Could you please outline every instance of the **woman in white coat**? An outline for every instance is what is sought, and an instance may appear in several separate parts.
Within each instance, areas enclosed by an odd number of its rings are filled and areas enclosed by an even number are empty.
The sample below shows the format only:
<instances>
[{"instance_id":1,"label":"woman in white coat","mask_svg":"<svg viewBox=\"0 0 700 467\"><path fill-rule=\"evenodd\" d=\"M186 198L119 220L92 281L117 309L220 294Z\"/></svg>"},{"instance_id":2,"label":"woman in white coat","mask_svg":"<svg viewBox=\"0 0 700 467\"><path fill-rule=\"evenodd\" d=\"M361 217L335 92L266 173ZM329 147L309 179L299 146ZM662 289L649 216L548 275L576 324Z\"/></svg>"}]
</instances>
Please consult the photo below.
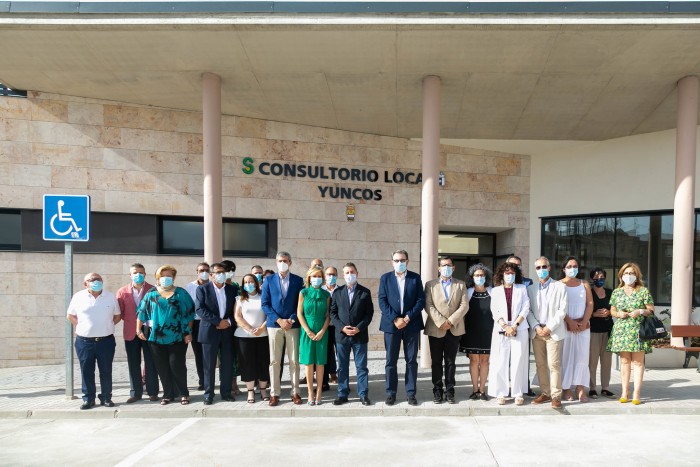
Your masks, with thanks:
<instances>
[{"instance_id":1,"label":"woman in white coat","mask_svg":"<svg viewBox=\"0 0 700 467\"><path fill-rule=\"evenodd\" d=\"M530 310L529 300L526 287L522 283L522 274L519 267L512 263L503 263L497 270L494 276L494 287L491 292L491 309L494 321L491 345L490 367L488 391L489 396L497 398L498 405L504 405L510 389L511 396L515 398L515 405L524 405L523 393L527 392L528 386L528 363L529 347L528 324L526 318Z\"/></svg>"}]
</instances>

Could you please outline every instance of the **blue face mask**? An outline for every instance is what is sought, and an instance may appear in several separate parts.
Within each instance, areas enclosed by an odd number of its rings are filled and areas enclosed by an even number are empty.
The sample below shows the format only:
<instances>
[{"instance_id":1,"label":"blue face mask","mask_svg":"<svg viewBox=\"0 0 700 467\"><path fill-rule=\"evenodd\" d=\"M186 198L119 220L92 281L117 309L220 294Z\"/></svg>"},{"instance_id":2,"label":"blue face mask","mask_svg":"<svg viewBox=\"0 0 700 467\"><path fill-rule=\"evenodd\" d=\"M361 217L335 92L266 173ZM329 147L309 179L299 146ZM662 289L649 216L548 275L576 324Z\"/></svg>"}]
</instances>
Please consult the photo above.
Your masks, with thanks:
<instances>
[{"instance_id":1,"label":"blue face mask","mask_svg":"<svg viewBox=\"0 0 700 467\"><path fill-rule=\"evenodd\" d=\"M567 268L569 269L565 269L565 274L566 272L567 277L571 278L575 278L578 274L578 268Z\"/></svg>"},{"instance_id":2,"label":"blue face mask","mask_svg":"<svg viewBox=\"0 0 700 467\"><path fill-rule=\"evenodd\" d=\"M103 282L99 280L94 280L89 283L90 285L90 290L95 292L99 292L102 291L103 287Z\"/></svg>"},{"instance_id":3,"label":"blue face mask","mask_svg":"<svg viewBox=\"0 0 700 467\"><path fill-rule=\"evenodd\" d=\"M453 272L453 268L450 266L447 265L445 266L440 267L440 272L442 276L448 278L452 276Z\"/></svg>"},{"instance_id":4,"label":"blue face mask","mask_svg":"<svg viewBox=\"0 0 700 467\"><path fill-rule=\"evenodd\" d=\"M547 269L538 269L540 270L536 270L536 275L537 273L538 278L543 280L549 276L549 270Z\"/></svg>"},{"instance_id":5,"label":"blue face mask","mask_svg":"<svg viewBox=\"0 0 700 467\"><path fill-rule=\"evenodd\" d=\"M216 283L220 284L224 284L225 283L227 278L226 273L219 273L214 275L214 279Z\"/></svg>"},{"instance_id":6,"label":"blue face mask","mask_svg":"<svg viewBox=\"0 0 700 467\"><path fill-rule=\"evenodd\" d=\"M246 283L245 285L244 283L244 289L248 294L253 293L256 289L256 288L255 284L250 283Z\"/></svg>"},{"instance_id":7,"label":"blue face mask","mask_svg":"<svg viewBox=\"0 0 700 467\"><path fill-rule=\"evenodd\" d=\"M321 286L323 282L323 278L319 277L311 277L310 280L310 284L314 287L319 287Z\"/></svg>"},{"instance_id":8,"label":"blue face mask","mask_svg":"<svg viewBox=\"0 0 700 467\"><path fill-rule=\"evenodd\" d=\"M605 284L605 279L598 279L593 282L594 286L600 288L604 286Z\"/></svg>"},{"instance_id":9,"label":"blue face mask","mask_svg":"<svg viewBox=\"0 0 700 467\"><path fill-rule=\"evenodd\" d=\"M261 282L263 277L262 274L263 273L257 273L255 274L254 274L258 281L259 284Z\"/></svg>"},{"instance_id":10,"label":"blue face mask","mask_svg":"<svg viewBox=\"0 0 700 467\"><path fill-rule=\"evenodd\" d=\"M515 274L504 274L503 279L506 284L513 284L515 281Z\"/></svg>"},{"instance_id":11,"label":"blue face mask","mask_svg":"<svg viewBox=\"0 0 700 467\"><path fill-rule=\"evenodd\" d=\"M172 286L174 281L172 277L165 276L161 276L159 280L159 284L161 287L168 288Z\"/></svg>"},{"instance_id":12,"label":"blue face mask","mask_svg":"<svg viewBox=\"0 0 700 467\"><path fill-rule=\"evenodd\" d=\"M482 276L478 276L473 278L475 286L482 286L485 284L486 278Z\"/></svg>"},{"instance_id":13,"label":"blue face mask","mask_svg":"<svg viewBox=\"0 0 700 467\"><path fill-rule=\"evenodd\" d=\"M145 275L142 273L135 273L131 276L134 284L139 285L143 283L145 279Z\"/></svg>"},{"instance_id":14,"label":"blue face mask","mask_svg":"<svg viewBox=\"0 0 700 467\"><path fill-rule=\"evenodd\" d=\"M394 263L394 268L397 273L402 273L406 271L407 267L407 264L404 260L404 262Z\"/></svg>"},{"instance_id":15,"label":"blue face mask","mask_svg":"<svg viewBox=\"0 0 700 467\"><path fill-rule=\"evenodd\" d=\"M356 283L357 279L357 275L355 274L349 273L351 274L345 274L344 277L345 281L348 285L352 285Z\"/></svg>"},{"instance_id":16,"label":"blue face mask","mask_svg":"<svg viewBox=\"0 0 700 467\"><path fill-rule=\"evenodd\" d=\"M326 283L331 286L336 285L337 281L337 276L333 275L326 275Z\"/></svg>"}]
</instances>

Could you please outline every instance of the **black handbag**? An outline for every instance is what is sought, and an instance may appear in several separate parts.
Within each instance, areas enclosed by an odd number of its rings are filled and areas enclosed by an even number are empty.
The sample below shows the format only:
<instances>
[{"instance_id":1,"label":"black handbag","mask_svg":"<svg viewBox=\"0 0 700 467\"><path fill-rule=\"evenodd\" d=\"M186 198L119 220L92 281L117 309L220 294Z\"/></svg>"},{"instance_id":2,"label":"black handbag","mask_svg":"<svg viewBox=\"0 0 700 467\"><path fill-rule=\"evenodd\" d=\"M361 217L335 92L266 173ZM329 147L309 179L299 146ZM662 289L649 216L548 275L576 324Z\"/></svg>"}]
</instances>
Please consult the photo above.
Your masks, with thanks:
<instances>
[{"instance_id":1,"label":"black handbag","mask_svg":"<svg viewBox=\"0 0 700 467\"><path fill-rule=\"evenodd\" d=\"M667 337L668 333L663 324L661 320L657 318L653 313L651 316L645 317L640 327L639 332L639 340L646 340L661 339Z\"/></svg>"}]
</instances>

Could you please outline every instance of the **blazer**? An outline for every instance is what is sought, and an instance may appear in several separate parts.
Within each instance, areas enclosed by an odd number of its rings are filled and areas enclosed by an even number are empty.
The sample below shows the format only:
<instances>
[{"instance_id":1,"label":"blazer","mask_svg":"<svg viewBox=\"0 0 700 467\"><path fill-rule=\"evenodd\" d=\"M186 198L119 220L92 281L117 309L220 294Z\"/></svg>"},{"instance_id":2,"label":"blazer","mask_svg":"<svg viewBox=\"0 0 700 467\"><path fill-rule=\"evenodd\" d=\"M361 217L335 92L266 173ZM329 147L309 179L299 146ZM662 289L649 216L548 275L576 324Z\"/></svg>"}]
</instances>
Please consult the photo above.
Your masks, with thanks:
<instances>
[{"instance_id":1,"label":"blazer","mask_svg":"<svg viewBox=\"0 0 700 467\"><path fill-rule=\"evenodd\" d=\"M287 294L285 298L282 297L282 293L279 273L272 276L267 277L263 282L261 293L261 300L262 308L267 317L267 328L280 328L277 319L293 319L294 323L292 327L296 328L300 327L297 316L297 310L299 294L304 287L304 282L301 277L289 272L289 285Z\"/></svg>"},{"instance_id":2,"label":"blazer","mask_svg":"<svg viewBox=\"0 0 700 467\"><path fill-rule=\"evenodd\" d=\"M464 317L469 308L469 304L466 293L466 283L453 277L450 288L449 301L445 298L444 292L440 278L427 282L425 289L425 310L428 316L426 320L424 333L431 337L443 338L448 331L439 328L444 324L448 319L451 325L450 332L455 336L462 336L465 332Z\"/></svg>"},{"instance_id":3,"label":"blazer","mask_svg":"<svg viewBox=\"0 0 700 467\"><path fill-rule=\"evenodd\" d=\"M368 327L373 318L374 308L370 291L365 287L359 284L356 284L352 302L350 304L347 289L347 285L337 287L333 294L331 299L330 312L331 322L335 328L335 334L336 342L342 344L351 344L355 343L366 344L369 339ZM354 336L349 336L341 332L344 326L351 326L359 328L360 332Z\"/></svg>"},{"instance_id":4,"label":"blazer","mask_svg":"<svg viewBox=\"0 0 700 467\"><path fill-rule=\"evenodd\" d=\"M400 294L394 270L381 275L378 297L380 309L382 314L379 329L384 332L389 333L394 333L399 331L397 327L393 323L396 318L408 316L410 321L404 329L408 332L417 332L424 328L422 314L425 304L425 295L420 275L411 271L406 271L405 287L403 305L403 314L401 311Z\"/></svg>"},{"instance_id":5,"label":"blazer","mask_svg":"<svg viewBox=\"0 0 700 467\"><path fill-rule=\"evenodd\" d=\"M526 287L522 284L513 284L512 306L511 313L511 321L515 321L519 315L524 318L518 327L518 331L524 330L528 330L528 324L527 317L530 311L530 304ZM498 322L502 317L504 321L508 322L507 304L504 286L496 286L491 291L491 309L494 321L494 333L501 330L501 328Z\"/></svg>"},{"instance_id":6,"label":"blazer","mask_svg":"<svg viewBox=\"0 0 700 467\"><path fill-rule=\"evenodd\" d=\"M540 310L539 311L538 296L540 284L539 281L528 287L528 293L532 312L528 316L531 337L535 338L536 334L535 327L544 323L549 330L553 340L558 341L564 339L566 335L566 328L564 321L568 306L568 297L565 285L558 281L549 278L548 289L551 289L548 294L547 305L543 315L543 323L539 322Z\"/></svg>"},{"instance_id":7,"label":"blazer","mask_svg":"<svg viewBox=\"0 0 700 467\"><path fill-rule=\"evenodd\" d=\"M223 319L231 321L232 326L222 331L216 328L222 320L216 294L214 282L210 281L198 287L196 292L197 300L196 314L200 318L200 322L198 336L198 343L207 344L218 343L221 338L227 338L233 335L236 325L234 318L234 309L236 300L236 290L231 284L225 284L224 288L226 299L226 309Z\"/></svg>"},{"instance_id":8,"label":"blazer","mask_svg":"<svg viewBox=\"0 0 700 467\"><path fill-rule=\"evenodd\" d=\"M136 304L133 298L133 283L129 283L118 290L116 294L116 298L121 312L121 318L124 323L123 326L123 337L125 341L133 341L136 337L136 327L137 309ZM154 286L146 282L145 281L143 285L143 292L142 299L149 290Z\"/></svg>"}]
</instances>

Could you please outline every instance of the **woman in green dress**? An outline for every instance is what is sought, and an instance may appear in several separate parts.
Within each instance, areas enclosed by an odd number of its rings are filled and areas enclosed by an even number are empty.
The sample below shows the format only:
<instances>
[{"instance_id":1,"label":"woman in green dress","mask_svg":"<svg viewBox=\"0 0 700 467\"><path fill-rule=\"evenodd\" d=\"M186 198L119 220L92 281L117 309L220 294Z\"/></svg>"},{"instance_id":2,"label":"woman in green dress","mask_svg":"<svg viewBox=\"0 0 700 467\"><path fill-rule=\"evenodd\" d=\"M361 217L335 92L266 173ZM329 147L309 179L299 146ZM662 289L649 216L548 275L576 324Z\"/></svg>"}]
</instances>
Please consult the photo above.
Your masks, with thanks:
<instances>
[{"instance_id":1,"label":"woman in green dress","mask_svg":"<svg viewBox=\"0 0 700 467\"><path fill-rule=\"evenodd\" d=\"M654 312L654 306L652 297L648 289L642 284L642 274L638 265L634 263L626 263L618 272L619 287L613 291L610 301L610 312L612 317L617 318L614 324L607 348L608 351L618 353L620 358L622 391L619 402L624 403L628 402L628 387L631 374L631 367L634 367L634 386L632 404L637 405L641 404L640 393L644 370L644 354L652 352L651 342L639 340L639 330L645 316L651 316Z\"/></svg>"},{"instance_id":2,"label":"woman in green dress","mask_svg":"<svg viewBox=\"0 0 700 467\"><path fill-rule=\"evenodd\" d=\"M300 292L297 315L300 324L303 330L300 339L299 357L300 363L306 365L306 377L308 392L308 405L313 406L321 403L322 393L322 380L327 357L327 345L328 341L326 332L330 322L329 308L330 302L330 294L321 288L324 278L323 269L317 266L312 266L307 272L305 280L306 287ZM314 364L315 368L317 391L314 399L313 390Z\"/></svg>"}]
</instances>

